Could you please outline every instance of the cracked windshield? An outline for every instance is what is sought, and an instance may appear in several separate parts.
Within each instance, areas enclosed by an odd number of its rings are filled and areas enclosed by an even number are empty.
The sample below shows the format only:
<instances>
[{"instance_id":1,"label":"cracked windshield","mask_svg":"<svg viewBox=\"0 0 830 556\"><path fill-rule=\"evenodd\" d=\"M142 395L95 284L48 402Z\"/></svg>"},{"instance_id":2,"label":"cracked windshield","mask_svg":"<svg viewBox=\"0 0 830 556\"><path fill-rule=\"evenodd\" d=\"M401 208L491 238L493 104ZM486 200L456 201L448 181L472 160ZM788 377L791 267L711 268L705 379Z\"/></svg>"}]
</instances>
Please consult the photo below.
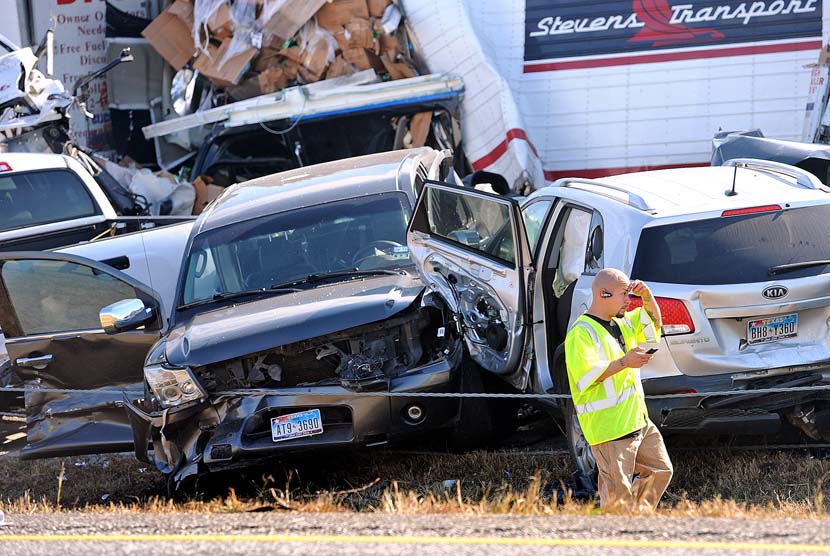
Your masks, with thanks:
<instances>
[{"instance_id":1,"label":"cracked windshield","mask_svg":"<svg viewBox=\"0 0 830 556\"><path fill-rule=\"evenodd\" d=\"M260 289L266 289L304 279L311 275L323 275L335 272L389 270L411 264L406 241L406 230L410 213L408 202L403 194L391 193L339 201L263 217L206 232L195 239L188 261L182 303L187 304L211 298L217 295Z\"/></svg>"}]
</instances>

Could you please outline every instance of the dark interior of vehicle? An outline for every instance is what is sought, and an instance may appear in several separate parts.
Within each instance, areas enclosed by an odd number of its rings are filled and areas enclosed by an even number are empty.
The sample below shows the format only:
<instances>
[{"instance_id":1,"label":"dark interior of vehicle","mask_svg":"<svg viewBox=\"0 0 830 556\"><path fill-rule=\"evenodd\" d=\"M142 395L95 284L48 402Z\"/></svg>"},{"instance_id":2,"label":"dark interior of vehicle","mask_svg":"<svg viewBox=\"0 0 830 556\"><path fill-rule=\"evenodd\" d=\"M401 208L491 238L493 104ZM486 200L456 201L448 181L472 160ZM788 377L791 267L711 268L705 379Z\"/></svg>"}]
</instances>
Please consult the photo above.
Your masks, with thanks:
<instances>
[{"instance_id":1,"label":"dark interior of vehicle","mask_svg":"<svg viewBox=\"0 0 830 556\"><path fill-rule=\"evenodd\" d=\"M567 208L559 214L557 223L551 229L556 230L556 237L549 243L547 253L541 258L544 262L541 269L542 281L542 288L545 310L545 320L547 324L549 360L553 361L557 347L564 341L568 331L574 293L577 283L576 279L570 282L558 298L554 292L554 283L557 271L561 264L561 251L565 234L565 228L564 223L572 209ZM598 221L598 214L594 212L587 243L587 250L584 255L584 271L600 268L604 242L601 220Z\"/></svg>"},{"instance_id":2,"label":"dark interior of vehicle","mask_svg":"<svg viewBox=\"0 0 830 556\"><path fill-rule=\"evenodd\" d=\"M542 280L542 288L545 310L545 322L548 323L547 330L549 342L549 359L553 360L554 351L558 345L564 341L567 330L571 302L576 282L570 283L562 297L558 298L554 295L553 284L559 260L560 250L564 234L564 228L561 224L567 215L566 210L559 215L559 219L555 226L549 229L557 230L556 237L549 243L547 252L542 259L544 263L541 270Z\"/></svg>"},{"instance_id":3,"label":"dark interior of vehicle","mask_svg":"<svg viewBox=\"0 0 830 556\"><path fill-rule=\"evenodd\" d=\"M309 118L295 122L284 120L246 126L225 131L214 139L210 148L195 164L192 175L207 175L218 185L224 187L243 181L299 167L357 156L406 148L405 140L410 117L426 108L422 106L397 108L315 119ZM426 145L438 148L449 148L453 146L451 118L447 111L438 110L433 115L433 125L426 139Z\"/></svg>"}]
</instances>

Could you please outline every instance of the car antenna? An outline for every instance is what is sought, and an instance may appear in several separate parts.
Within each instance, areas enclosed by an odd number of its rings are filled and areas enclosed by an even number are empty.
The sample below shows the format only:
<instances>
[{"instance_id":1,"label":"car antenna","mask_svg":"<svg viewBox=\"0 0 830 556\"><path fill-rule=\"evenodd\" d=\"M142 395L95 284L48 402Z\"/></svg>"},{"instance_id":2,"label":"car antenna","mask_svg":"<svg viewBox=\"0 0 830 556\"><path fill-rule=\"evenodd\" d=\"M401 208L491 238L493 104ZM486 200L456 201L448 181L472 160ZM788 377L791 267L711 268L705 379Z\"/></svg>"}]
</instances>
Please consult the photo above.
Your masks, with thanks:
<instances>
[{"instance_id":1,"label":"car antenna","mask_svg":"<svg viewBox=\"0 0 830 556\"><path fill-rule=\"evenodd\" d=\"M737 195L736 188L736 183L737 171L738 167L736 164L734 167L732 187L731 190L728 190L724 192L727 197L729 197Z\"/></svg>"}]
</instances>

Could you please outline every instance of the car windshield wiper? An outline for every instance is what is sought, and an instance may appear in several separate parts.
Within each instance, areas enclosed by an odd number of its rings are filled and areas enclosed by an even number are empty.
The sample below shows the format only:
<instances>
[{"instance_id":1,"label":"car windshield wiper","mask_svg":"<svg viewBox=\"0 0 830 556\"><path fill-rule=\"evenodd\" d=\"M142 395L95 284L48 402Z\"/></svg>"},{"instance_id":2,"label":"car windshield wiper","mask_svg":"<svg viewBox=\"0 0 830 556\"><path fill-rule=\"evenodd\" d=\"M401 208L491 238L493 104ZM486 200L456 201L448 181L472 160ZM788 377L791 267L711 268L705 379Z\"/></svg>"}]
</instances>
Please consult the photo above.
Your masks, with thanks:
<instances>
[{"instance_id":1,"label":"car windshield wiper","mask_svg":"<svg viewBox=\"0 0 830 556\"><path fill-rule=\"evenodd\" d=\"M224 300L242 297L265 294L269 295L274 294L278 294L293 293L301 291L300 289L276 285L269 288L263 288L253 289L236 292L225 292L215 293L212 297L195 301L178 306L176 310L183 310L197 306Z\"/></svg>"},{"instance_id":2,"label":"car windshield wiper","mask_svg":"<svg viewBox=\"0 0 830 556\"><path fill-rule=\"evenodd\" d=\"M302 284L311 284L341 278L353 278L366 276L383 275L398 275L406 272L399 268L393 269L382 269L362 270L356 269L351 269L322 273L312 273L303 278L273 286L276 288L288 288Z\"/></svg>"},{"instance_id":3,"label":"car windshield wiper","mask_svg":"<svg viewBox=\"0 0 830 556\"><path fill-rule=\"evenodd\" d=\"M777 274L789 272L812 267L830 265L830 260L814 260L812 261L805 261L797 263L784 264L771 267L768 271L768 274L772 276Z\"/></svg>"}]
</instances>

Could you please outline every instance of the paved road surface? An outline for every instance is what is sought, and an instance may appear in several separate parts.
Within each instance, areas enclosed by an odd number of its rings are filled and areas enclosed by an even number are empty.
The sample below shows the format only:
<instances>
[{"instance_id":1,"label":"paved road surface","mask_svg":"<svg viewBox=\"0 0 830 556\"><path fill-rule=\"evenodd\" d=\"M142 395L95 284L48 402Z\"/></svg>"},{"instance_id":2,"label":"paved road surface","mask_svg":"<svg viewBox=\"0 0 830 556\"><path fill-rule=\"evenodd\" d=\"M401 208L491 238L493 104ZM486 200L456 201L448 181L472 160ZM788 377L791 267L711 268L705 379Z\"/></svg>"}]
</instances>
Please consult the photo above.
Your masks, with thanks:
<instances>
[{"instance_id":1,"label":"paved road surface","mask_svg":"<svg viewBox=\"0 0 830 556\"><path fill-rule=\"evenodd\" d=\"M120 514L6 515L7 526L0 527L0 554L44 554L135 555L250 554L254 553L388 556L475 555L548 555L589 556L628 555L648 556L711 555L763 555L830 554L830 526L819 520L790 521L590 516L533 517L448 515L412 516L381 514L305 514L276 512L263 513L195 514Z\"/></svg>"}]
</instances>

